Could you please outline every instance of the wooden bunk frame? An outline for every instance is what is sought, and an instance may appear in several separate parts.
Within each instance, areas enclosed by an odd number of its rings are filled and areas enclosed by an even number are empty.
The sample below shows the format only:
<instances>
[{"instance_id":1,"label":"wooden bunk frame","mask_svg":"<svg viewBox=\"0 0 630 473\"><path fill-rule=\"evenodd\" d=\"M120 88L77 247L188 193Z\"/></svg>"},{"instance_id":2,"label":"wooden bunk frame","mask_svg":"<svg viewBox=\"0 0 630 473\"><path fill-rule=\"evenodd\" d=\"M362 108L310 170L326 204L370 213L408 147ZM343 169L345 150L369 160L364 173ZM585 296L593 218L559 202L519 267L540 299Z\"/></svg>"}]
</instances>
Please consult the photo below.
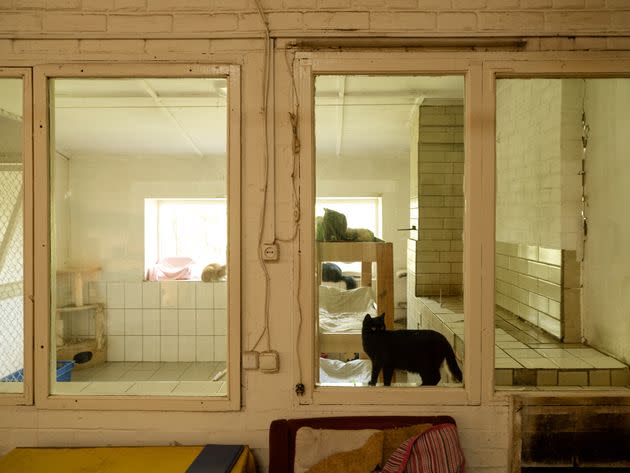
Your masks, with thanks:
<instances>
[{"instance_id":1,"label":"wooden bunk frame","mask_svg":"<svg viewBox=\"0 0 630 473\"><path fill-rule=\"evenodd\" d=\"M319 277L321 277L321 262L362 262L361 281L361 286L372 286L372 261L377 264L376 295L377 310L379 314L384 312L386 328L390 330L394 329L394 301L393 278L393 246L391 242L316 242L316 253ZM319 353L344 352L359 352L363 351L360 331L355 333L320 333L317 329Z\"/></svg>"}]
</instances>

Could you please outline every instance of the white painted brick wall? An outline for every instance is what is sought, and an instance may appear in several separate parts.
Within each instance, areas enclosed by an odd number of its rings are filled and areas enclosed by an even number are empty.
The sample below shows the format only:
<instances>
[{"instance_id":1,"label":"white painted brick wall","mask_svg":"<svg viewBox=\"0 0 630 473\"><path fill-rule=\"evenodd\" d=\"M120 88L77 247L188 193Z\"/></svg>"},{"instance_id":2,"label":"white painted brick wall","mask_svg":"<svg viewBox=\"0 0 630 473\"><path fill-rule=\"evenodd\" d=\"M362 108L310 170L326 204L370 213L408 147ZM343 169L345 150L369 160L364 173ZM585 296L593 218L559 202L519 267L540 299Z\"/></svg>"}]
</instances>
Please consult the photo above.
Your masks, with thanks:
<instances>
[{"instance_id":1,"label":"white painted brick wall","mask_svg":"<svg viewBox=\"0 0 630 473\"><path fill-rule=\"evenodd\" d=\"M416 256L415 266L416 296L442 295L458 295L462 293L462 263L463 199L449 199L463 194L463 167L464 153L461 149L463 141L463 107L458 105L450 106L431 106L431 100L427 100L419 109L419 123L416 143L411 143L418 148L418 228L415 252Z\"/></svg>"},{"instance_id":2,"label":"white painted brick wall","mask_svg":"<svg viewBox=\"0 0 630 473\"><path fill-rule=\"evenodd\" d=\"M440 35L465 34L554 35L586 36L590 34L628 34L630 30L630 3L622 0L335 0L270 0L264 3L272 30L283 31L329 33L333 31L339 32L407 34L411 32ZM262 26L251 17L257 15L254 2L249 0L2 0L0 4L0 31L7 33L20 33L25 31L78 33L87 32L129 33L139 36L150 33L167 33L173 35L194 31L206 31L214 34L227 31L260 34ZM182 16L177 22L172 16L181 13L207 14L211 17ZM212 17L218 13L236 15L239 19L224 17L218 18ZM59 17L60 12L77 13L76 17ZM597 38L598 47L606 47L606 38ZM574 47L592 47L572 40ZM68 19L64 28L62 18ZM188 21L192 30L186 29ZM209 21L204 27L204 19Z\"/></svg>"},{"instance_id":3,"label":"white painted brick wall","mask_svg":"<svg viewBox=\"0 0 630 473\"><path fill-rule=\"evenodd\" d=\"M258 225L261 176L259 154L262 29L253 0L0 0L0 62L27 64L50 62L103 60L110 61L183 60L240 64L243 68L244 123L243 224L251 229ZM243 405L241 412L225 413L54 411L37 409L31 406L0 406L0 454L15 446L162 445L175 441L185 444L222 443L246 443L253 447L262 472L267 468L269 422L276 418L324 415L409 414L409 406L294 406L292 358L295 346L286 332L294 321L291 264L283 258L273 267L271 336L281 355L281 371L273 376L251 371L243 374ZM271 29L288 35L336 36L394 35L399 36L484 36L501 35L529 37L527 50L574 49L630 50L630 3L626 0L264 0ZM509 421L507 403L483 403L479 406L413 406L414 415L448 414L456 418L469 473L503 473L508 470ZM243 339L246 344L260 332L262 296L259 272L249 271L243 275ZM256 232L245 232L243 262L246 267L257 268ZM421 231L428 246L434 244L448 256L449 249L438 244L452 232L440 229ZM278 57L278 91L291 90L282 57ZM286 153L280 153L278 166L279 180L286 179L291 166ZM286 117L289 106L289 94L278 94L278 117ZM290 187L278 188L278 206L290 207ZM291 137L287 125L279 124L276 133L279 147ZM444 197L445 205L462 206L462 196ZM281 218L279 231L289 235L287 225ZM409 248L408 257L415 261L415 249ZM459 265L457 261L436 261L440 264Z\"/></svg>"}]
</instances>

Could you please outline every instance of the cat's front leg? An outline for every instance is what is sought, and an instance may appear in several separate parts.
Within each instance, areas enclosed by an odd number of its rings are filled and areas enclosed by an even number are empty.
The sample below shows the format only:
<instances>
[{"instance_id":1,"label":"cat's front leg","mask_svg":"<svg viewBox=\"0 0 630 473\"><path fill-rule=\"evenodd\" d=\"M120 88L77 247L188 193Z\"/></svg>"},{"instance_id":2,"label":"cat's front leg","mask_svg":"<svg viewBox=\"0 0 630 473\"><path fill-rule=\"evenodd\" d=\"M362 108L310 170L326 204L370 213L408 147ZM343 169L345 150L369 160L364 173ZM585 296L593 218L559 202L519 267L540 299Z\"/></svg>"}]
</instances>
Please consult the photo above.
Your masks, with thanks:
<instances>
[{"instance_id":1,"label":"cat's front leg","mask_svg":"<svg viewBox=\"0 0 630 473\"><path fill-rule=\"evenodd\" d=\"M381 370L381 365L373 361L372 364L371 379L369 383L367 383L371 386L375 386L377 382L379 374Z\"/></svg>"}]
</instances>

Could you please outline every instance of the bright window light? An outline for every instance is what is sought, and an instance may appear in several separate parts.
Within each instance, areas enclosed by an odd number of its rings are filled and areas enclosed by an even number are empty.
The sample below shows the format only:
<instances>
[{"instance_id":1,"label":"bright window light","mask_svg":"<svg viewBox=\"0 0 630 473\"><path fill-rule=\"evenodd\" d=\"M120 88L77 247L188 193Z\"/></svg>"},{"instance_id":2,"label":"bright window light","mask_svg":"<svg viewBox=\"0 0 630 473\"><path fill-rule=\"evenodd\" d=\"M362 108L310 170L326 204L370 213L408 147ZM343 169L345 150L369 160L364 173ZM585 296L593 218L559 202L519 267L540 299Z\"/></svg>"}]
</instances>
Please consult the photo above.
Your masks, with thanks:
<instances>
[{"instance_id":1,"label":"bright window light","mask_svg":"<svg viewBox=\"0 0 630 473\"><path fill-rule=\"evenodd\" d=\"M210 263L226 264L227 256L227 206L225 198L214 198L210 199L145 199L145 273L156 264L169 258L190 258L194 267L190 279L200 279L200 275L203 268Z\"/></svg>"},{"instance_id":2,"label":"bright window light","mask_svg":"<svg viewBox=\"0 0 630 473\"><path fill-rule=\"evenodd\" d=\"M324 208L328 208L343 213L346 217L348 228L364 228L372 231L376 237L382 238L382 222L381 218L382 206L382 197L317 197L316 201L315 212L316 217L324 215ZM361 263L345 263L337 262L338 266L345 272L361 274Z\"/></svg>"},{"instance_id":3,"label":"bright window light","mask_svg":"<svg viewBox=\"0 0 630 473\"><path fill-rule=\"evenodd\" d=\"M347 222L349 228L365 228L371 230L375 236L381 238L381 233L382 229L381 222L381 197L317 197L315 212L316 216L324 216L324 208L328 208L342 213L346 216Z\"/></svg>"}]
</instances>

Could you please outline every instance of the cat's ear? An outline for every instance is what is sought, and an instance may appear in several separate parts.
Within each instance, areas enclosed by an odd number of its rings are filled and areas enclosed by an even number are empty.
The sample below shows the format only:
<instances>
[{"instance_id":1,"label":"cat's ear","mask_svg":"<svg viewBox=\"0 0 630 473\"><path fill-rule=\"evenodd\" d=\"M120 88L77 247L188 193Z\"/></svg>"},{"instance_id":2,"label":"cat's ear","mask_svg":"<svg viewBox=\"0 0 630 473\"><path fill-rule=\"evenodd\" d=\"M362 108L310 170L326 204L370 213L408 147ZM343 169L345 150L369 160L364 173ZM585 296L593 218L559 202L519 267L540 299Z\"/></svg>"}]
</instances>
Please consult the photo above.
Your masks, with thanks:
<instances>
[{"instance_id":1,"label":"cat's ear","mask_svg":"<svg viewBox=\"0 0 630 473\"><path fill-rule=\"evenodd\" d=\"M372 318L371 317L369 313L367 314L366 314L363 321L364 323L370 321L371 321Z\"/></svg>"}]
</instances>

